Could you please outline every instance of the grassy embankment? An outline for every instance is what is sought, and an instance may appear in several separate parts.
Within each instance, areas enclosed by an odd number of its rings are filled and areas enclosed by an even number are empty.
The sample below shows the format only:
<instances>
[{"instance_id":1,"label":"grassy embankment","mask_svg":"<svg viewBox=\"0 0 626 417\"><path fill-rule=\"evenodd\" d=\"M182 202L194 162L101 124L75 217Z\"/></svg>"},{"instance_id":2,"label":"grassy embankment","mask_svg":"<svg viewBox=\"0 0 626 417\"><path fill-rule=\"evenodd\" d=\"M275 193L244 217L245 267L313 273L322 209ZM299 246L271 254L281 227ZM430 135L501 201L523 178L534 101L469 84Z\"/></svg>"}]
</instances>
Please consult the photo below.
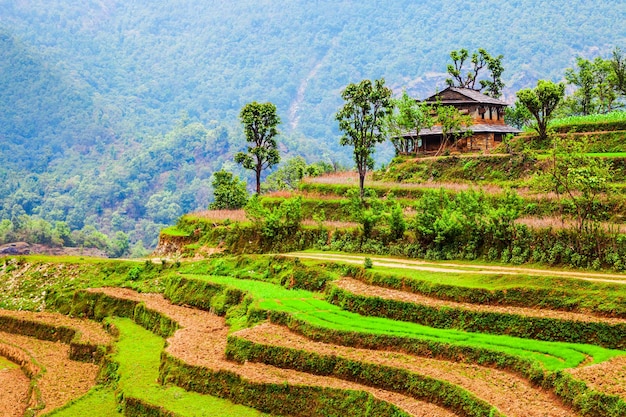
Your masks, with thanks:
<instances>
[{"instance_id":1,"label":"grassy embankment","mask_svg":"<svg viewBox=\"0 0 626 417\"><path fill-rule=\"evenodd\" d=\"M362 316L342 310L322 299L320 295L301 290L289 290L271 283L225 277L205 275L185 275L189 278L206 281L220 286L233 288L248 293L255 301L254 309L272 312L285 313L312 326L333 331L357 332L362 334L381 335L415 339L430 342L456 345L499 352L518 357L539 364L546 370L558 370L577 366L589 356L597 363L626 352L610 350L590 345L535 341L531 343L527 339L467 332L445 329L437 329L412 323L400 322L382 318Z\"/></svg>"}]
</instances>

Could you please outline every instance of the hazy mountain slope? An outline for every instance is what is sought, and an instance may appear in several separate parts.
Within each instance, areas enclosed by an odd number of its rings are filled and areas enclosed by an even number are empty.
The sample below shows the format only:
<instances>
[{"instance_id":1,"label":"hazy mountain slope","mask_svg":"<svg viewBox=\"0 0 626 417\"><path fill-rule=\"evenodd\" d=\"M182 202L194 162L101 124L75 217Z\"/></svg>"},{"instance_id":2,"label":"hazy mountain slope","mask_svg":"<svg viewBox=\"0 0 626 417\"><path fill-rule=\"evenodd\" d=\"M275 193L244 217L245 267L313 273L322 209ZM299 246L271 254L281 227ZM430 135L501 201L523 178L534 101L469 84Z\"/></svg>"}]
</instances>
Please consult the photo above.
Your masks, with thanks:
<instances>
[{"instance_id":1,"label":"hazy mountain slope","mask_svg":"<svg viewBox=\"0 0 626 417\"><path fill-rule=\"evenodd\" d=\"M310 0L201 1L93 0L74 2L63 0L0 0L0 164L0 218L13 217L21 213L38 214L52 220L67 220L74 228L93 223L109 231L122 230L143 236L138 228L157 230L153 223L169 223L180 212L204 206L209 194L208 177L242 147L236 117L244 103L254 100L275 102L283 121L282 150L349 162L350 150L340 150L334 114L341 104L340 91L347 83L383 76L398 94L403 87L420 98L443 86L445 69L451 49L484 47L493 54L504 54L506 98L512 98L515 90L534 84L538 78L561 79L565 67L572 66L576 55L607 56L614 46L626 47L626 3L614 1L587 2L582 0L545 2L527 0L470 2L449 0L420 2L401 0L391 2ZM196 130L198 141L185 136L186 125ZM189 115L188 121L180 122L183 111ZM145 226L135 226L142 218Z\"/></svg>"}]
</instances>

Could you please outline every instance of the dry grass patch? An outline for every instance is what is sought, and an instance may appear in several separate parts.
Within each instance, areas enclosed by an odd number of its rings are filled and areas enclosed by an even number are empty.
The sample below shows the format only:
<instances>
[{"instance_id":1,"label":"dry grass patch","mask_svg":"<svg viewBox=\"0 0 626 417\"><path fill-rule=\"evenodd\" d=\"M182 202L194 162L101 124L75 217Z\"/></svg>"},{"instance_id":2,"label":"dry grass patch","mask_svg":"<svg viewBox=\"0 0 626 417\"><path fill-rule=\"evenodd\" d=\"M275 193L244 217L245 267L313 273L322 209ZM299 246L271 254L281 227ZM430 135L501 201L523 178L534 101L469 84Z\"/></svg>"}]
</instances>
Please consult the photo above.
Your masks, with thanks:
<instances>
[{"instance_id":1,"label":"dry grass patch","mask_svg":"<svg viewBox=\"0 0 626 417\"><path fill-rule=\"evenodd\" d=\"M28 391L30 382L29 378L25 375L19 367L1 356L0 357L0 415L7 417L22 417L27 407Z\"/></svg>"},{"instance_id":2,"label":"dry grass patch","mask_svg":"<svg viewBox=\"0 0 626 417\"><path fill-rule=\"evenodd\" d=\"M101 324L87 319L72 318L58 313L21 311L0 309L0 317L10 317L32 322L36 322L45 324L56 327L65 327L73 329L79 334L79 342L95 345L110 345L113 340L110 334L105 331Z\"/></svg>"},{"instance_id":3,"label":"dry grass patch","mask_svg":"<svg viewBox=\"0 0 626 417\"><path fill-rule=\"evenodd\" d=\"M40 413L45 413L61 406L73 399L80 397L89 391L95 384L99 367L93 364L69 360L69 346L59 342L44 341L29 337L0 332L0 343L19 347L29 355L32 361L37 363L41 371L41 375L37 380L44 406Z\"/></svg>"},{"instance_id":4,"label":"dry grass patch","mask_svg":"<svg viewBox=\"0 0 626 417\"><path fill-rule=\"evenodd\" d=\"M566 370L577 379L583 381L592 389L606 394L617 395L623 399L626 399L626 357L617 357L602 363L584 367Z\"/></svg>"}]
</instances>

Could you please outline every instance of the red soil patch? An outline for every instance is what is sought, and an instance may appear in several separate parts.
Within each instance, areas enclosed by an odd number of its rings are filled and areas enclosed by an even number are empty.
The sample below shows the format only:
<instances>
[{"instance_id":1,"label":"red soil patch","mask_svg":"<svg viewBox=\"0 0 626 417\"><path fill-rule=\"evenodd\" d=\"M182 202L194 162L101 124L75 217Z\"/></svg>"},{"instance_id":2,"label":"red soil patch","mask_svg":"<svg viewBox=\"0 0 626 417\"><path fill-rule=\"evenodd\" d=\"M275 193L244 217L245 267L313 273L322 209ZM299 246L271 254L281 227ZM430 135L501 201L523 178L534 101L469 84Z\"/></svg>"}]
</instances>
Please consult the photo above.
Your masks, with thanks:
<instances>
[{"instance_id":1,"label":"red soil patch","mask_svg":"<svg viewBox=\"0 0 626 417\"><path fill-rule=\"evenodd\" d=\"M544 309L476 304L448 301L437 299L414 293L391 289L367 284L353 278L345 277L332 283L336 286L354 294L370 297L376 297L438 308L442 307L455 308L469 311L519 315L528 317L557 319L584 322L598 322L610 324L621 324L626 323L626 319L600 317L588 314L552 310Z\"/></svg>"},{"instance_id":2,"label":"red soil patch","mask_svg":"<svg viewBox=\"0 0 626 417\"><path fill-rule=\"evenodd\" d=\"M573 375L576 379L584 381L591 389L608 394L617 395L626 400L626 357L620 356L598 364L580 368L571 369L566 371Z\"/></svg>"},{"instance_id":3,"label":"red soil patch","mask_svg":"<svg viewBox=\"0 0 626 417\"><path fill-rule=\"evenodd\" d=\"M266 323L250 329L240 331L234 334L257 343L307 351L329 356L337 356L362 362L378 364L407 370L414 373L450 382L467 390L496 407L504 414L511 417L576 416L574 412L564 406L554 394L532 386L527 380L506 372L476 365L424 358L393 352L371 350L340 346L312 341L281 326Z\"/></svg>"},{"instance_id":4,"label":"red soil patch","mask_svg":"<svg viewBox=\"0 0 626 417\"><path fill-rule=\"evenodd\" d=\"M30 381L22 371L17 367L3 369L1 360L0 363L0 415L8 417L22 417L27 407L27 393Z\"/></svg>"},{"instance_id":5,"label":"red soil patch","mask_svg":"<svg viewBox=\"0 0 626 417\"><path fill-rule=\"evenodd\" d=\"M61 406L74 399L83 395L94 385L98 371L97 365L69 360L69 346L58 342L43 341L28 337L0 332L0 343L17 346L27 353L32 361L36 363L41 371L41 375L38 382L45 408L40 412L43 414Z\"/></svg>"},{"instance_id":6,"label":"red soil patch","mask_svg":"<svg viewBox=\"0 0 626 417\"><path fill-rule=\"evenodd\" d=\"M99 323L85 319L72 318L58 313L5 310L0 309L0 316L11 317L29 321L43 323L57 327L67 327L76 330L79 334L79 340L84 343L88 343L94 345L108 345L112 343L113 339L111 335L107 333Z\"/></svg>"},{"instance_id":7,"label":"red soil patch","mask_svg":"<svg viewBox=\"0 0 626 417\"><path fill-rule=\"evenodd\" d=\"M399 394L357 384L335 378L318 376L296 371L277 368L272 366L256 363L239 364L227 361L224 355L228 333L228 329L223 318L205 311L173 305L159 294L137 293L128 289L114 288L91 289L92 292L101 292L110 296L142 302L150 309L157 311L177 322L182 327L168 341L167 352L189 364L208 368L214 370L221 370L235 372L250 381L262 383L284 384L327 387L336 389L365 391L380 399L393 404L414 416L433 417L451 417L455 414L440 407Z\"/></svg>"}]
</instances>

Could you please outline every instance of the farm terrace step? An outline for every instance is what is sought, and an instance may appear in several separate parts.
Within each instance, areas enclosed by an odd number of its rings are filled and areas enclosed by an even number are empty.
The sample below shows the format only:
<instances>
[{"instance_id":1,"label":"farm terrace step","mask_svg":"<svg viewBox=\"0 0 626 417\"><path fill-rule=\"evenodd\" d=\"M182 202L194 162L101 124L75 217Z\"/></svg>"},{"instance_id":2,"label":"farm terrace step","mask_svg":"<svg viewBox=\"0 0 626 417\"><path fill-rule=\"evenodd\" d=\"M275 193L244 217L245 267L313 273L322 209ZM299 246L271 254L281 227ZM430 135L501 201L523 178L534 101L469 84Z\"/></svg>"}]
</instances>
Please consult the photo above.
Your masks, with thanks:
<instances>
[{"instance_id":1,"label":"farm terrace step","mask_svg":"<svg viewBox=\"0 0 626 417\"><path fill-rule=\"evenodd\" d=\"M104 294L110 297L144 303L147 308L161 314L178 323L180 327L167 341L168 345L165 352L189 365L207 369L213 372L231 372L240 376L252 383L263 384L282 384L331 388L342 390L364 391L383 401L393 404L413 416L451 417L455 414L443 408L396 393L370 387L330 377L319 376L297 371L278 368L258 363L250 363L240 364L227 360L224 354L229 330L223 318L208 312L191 308L173 305L159 294L138 293L131 290L118 288L101 288L87 290L95 294Z\"/></svg>"},{"instance_id":2,"label":"farm terrace step","mask_svg":"<svg viewBox=\"0 0 626 417\"><path fill-rule=\"evenodd\" d=\"M99 367L94 364L70 360L70 347L65 343L40 340L32 337L0 332L0 343L4 345L17 346L30 356L30 361L37 367L32 370L39 373L32 376L41 393L41 402L44 406L40 413L45 413L63 405L69 401L85 394L95 383ZM39 402L35 398L35 404Z\"/></svg>"},{"instance_id":3,"label":"farm terrace step","mask_svg":"<svg viewBox=\"0 0 626 417\"><path fill-rule=\"evenodd\" d=\"M592 344L612 349L626 349L626 319L601 317L596 315L543 308L530 308L457 302L439 299L415 293L372 285L353 278L345 277L330 283L328 301L346 310L365 315L385 317L396 320L408 321L439 328L451 328L473 332L480 332L509 335L519 337L550 341Z\"/></svg>"},{"instance_id":4,"label":"farm terrace step","mask_svg":"<svg viewBox=\"0 0 626 417\"><path fill-rule=\"evenodd\" d=\"M109 345L113 339L111 335L104 329L100 323L87 319L73 318L62 314L49 312L37 312L9 310L0 309L0 321L4 318L14 318L19 320L46 324L52 327L65 327L79 332L80 342L98 345Z\"/></svg>"},{"instance_id":5,"label":"farm terrace step","mask_svg":"<svg viewBox=\"0 0 626 417\"><path fill-rule=\"evenodd\" d=\"M328 357L340 357L355 361L371 363L400 369L452 383L463 388L496 407L506 416L532 417L553 416L576 416L577 414L567 407L552 393L533 386L526 380L516 375L496 369L470 364L431 359L393 352L364 349L314 342L283 327L268 323L266 323L236 332L233 336L267 346L274 346L314 353Z\"/></svg>"},{"instance_id":6,"label":"farm terrace step","mask_svg":"<svg viewBox=\"0 0 626 417\"><path fill-rule=\"evenodd\" d=\"M33 337L41 340L58 341L69 345L70 359L95 362L99 362L105 353L107 347L111 345L113 339L111 335L107 333L100 323L85 319L72 318L58 313L6 310L0 309L0 331Z\"/></svg>"},{"instance_id":7,"label":"farm terrace step","mask_svg":"<svg viewBox=\"0 0 626 417\"><path fill-rule=\"evenodd\" d=\"M574 376L578 380L585 382L591 389L610 395L616 395L626 400L626 357L623 356L614 358L602 363L584 367L565 370Z\"/></svg>"},{"instance_id":8,"label":"farm terrace step","mask_svg":"<svg viewBox=\"0 0 626 417\"><path fill-rule=\"evenodd\" d=\"M13 363L6 358L2 356L3 346L0 342L0 415L7 417L22 417L27 408L28 396L30 381L18 365Z\"/></svg>"},{"instance_id":9,"label":"farm terrace step","mask_svg":"<svg viewBox=\"0 0 626 417\"><path fill-rule=\"evenodd\" d=\"M333 282L334 285L355 294L386 299L393 300L436 307L444 307L465 309L470 311L489 312L504 314L513 314L530 317L543 318L550 318L570 321L603 323L611 325L619 324L626 325L626 319L605 317L589 314L570 312L559 310L517 307L513 306L502 306L465 303L443 300L414 293L371 285L350 277L342 277L341 279Z\"/></svg>"}]
</instances>

